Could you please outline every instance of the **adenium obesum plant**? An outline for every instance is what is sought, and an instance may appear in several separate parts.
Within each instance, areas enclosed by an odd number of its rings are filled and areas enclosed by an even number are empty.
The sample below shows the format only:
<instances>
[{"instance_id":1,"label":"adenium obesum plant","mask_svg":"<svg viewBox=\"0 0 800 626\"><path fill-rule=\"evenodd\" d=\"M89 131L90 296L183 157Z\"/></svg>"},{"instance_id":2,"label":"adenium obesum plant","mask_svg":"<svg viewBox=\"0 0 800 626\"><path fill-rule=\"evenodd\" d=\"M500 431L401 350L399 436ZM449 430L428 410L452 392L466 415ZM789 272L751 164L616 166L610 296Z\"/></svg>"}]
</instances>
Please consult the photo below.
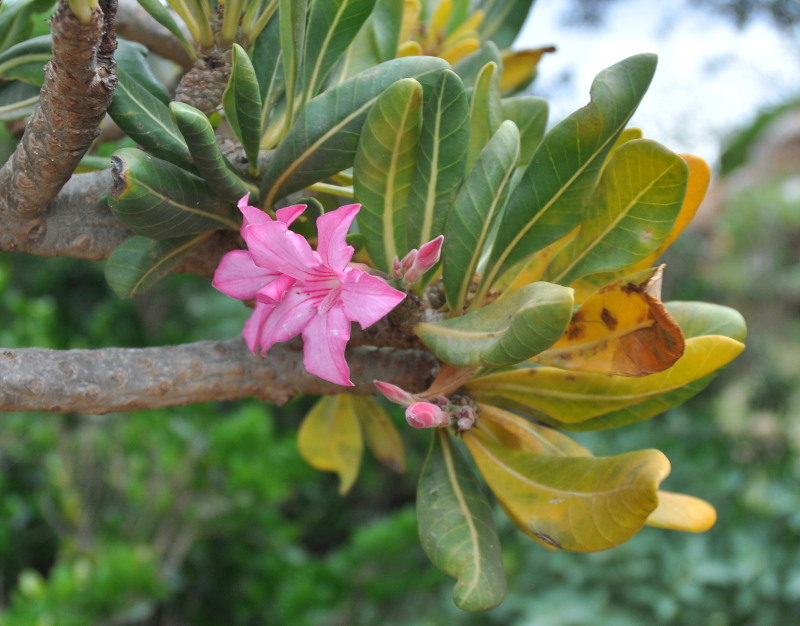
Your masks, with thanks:
<instances>
[{"instance_id":1,"label":"adenium obesum plant","mask_svg":"<svg viewBox=\"0 0 800 626\"><path fill-rule=\"evenodd\" d=\"M355 249L345 243L345 236L360 207L356 205L344 206L317 218L318 246L316 252L302 235L293 232L288 228L306 207L298 205L278 210L275 221L258 209L248 205L246 195L238 204L243 216L241 234L247 245L247 250L231 251L224 256L214 276L213 285L231 297L256 301L253 313L245 325L243 336L253 353L260 347L262 356L277 342L285 341L302 334L304 342L304 365L308 372L339 385L352 385L344 353L350 334L350 323L355 320L365 329L385 316L404 299L405 294L387 285L385 281L350 263Z\"/></svg>"}]
</instances>

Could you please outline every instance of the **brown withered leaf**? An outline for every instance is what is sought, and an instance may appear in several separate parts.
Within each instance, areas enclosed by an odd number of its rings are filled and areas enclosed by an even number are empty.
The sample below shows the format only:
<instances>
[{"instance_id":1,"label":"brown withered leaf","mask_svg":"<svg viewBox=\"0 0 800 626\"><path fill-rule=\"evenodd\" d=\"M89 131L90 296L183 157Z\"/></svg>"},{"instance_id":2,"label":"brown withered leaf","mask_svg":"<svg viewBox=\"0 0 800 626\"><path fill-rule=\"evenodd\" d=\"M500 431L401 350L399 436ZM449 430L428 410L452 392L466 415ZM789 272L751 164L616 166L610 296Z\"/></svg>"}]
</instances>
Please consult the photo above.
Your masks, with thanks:
<instances>
[{"instance_id":1,"label":"brown withered leaf","mask_svg":"<svg viewBox=\"0 0 800 626\"><path fill-rule=\"evenodd\" d=\"M660 299L663 266L638 272L610 283L588 298L574 314L564 336L549 349L535 357L536 362L566 369L631 377L641 377L668 369L680 358L684 351L684 337L678 325L664 307Z\"/></svg>"}]
</instances>

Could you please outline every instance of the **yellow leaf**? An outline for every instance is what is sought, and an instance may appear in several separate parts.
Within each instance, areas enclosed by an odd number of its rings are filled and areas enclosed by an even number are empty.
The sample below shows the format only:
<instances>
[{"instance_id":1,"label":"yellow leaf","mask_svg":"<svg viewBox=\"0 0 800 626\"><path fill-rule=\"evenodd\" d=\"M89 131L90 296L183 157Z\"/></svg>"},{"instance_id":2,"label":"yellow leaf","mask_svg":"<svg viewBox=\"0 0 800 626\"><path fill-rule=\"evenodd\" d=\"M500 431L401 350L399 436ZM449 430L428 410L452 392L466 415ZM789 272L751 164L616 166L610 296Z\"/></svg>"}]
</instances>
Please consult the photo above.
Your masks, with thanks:
<instances>
[{"instance_id":1,"label":"yellow leaf","mask_svg":"<svg viewBox=\"0 0 800 626\"><path fill-rule=\"evenodd\" d=\"M588 298L574 314L565 334L550 348L532 359L539 363L574 370L632 377L644 376L665 370L673 365L684 352L684 339L680 328L659 299L663 266L631 275L607 285Z\"/></svg>"},{"instance_id":2,"label":"yellow leaf","mask_svg":"<svg viewBox=\"0 0 800 626\"><path fill-rule=\"evenodd\" d=\"M437 55L441 58L453 64L470 54L474 52L480 48L480 40L475 36L470 38L462 40L453 46L444 49Z\"/></svg>"},{"instance_id":3,"label":"yellow leaf","mask_svg":"<svg viewBox=\"0 0 800 626\"><path fill-rule=\"evenodd\" d=\"M473 37L481 25L483 21L485 13L481 8L474 12L456 28L448 36L443 43L443 47L448 47L466 37Z\"/></svg>"},{"instance_id":4,"label":"yellow leaf","mask_svg":"<svg viewBox=\"0 0 800 626\"><path fill-rule=\"evenodd\" d=\"M398 50L397 57L418 56L422 55L423 53L421 45L417 42L412 40L413 41L407 41L399 45Z\"/></svg>"},{"instance_id":5,"label":"yellow leaf","mask_svg":"<svg viewBox=\"0 0 800 626\"><path fill-rule=\"evenodd\" d=\"M706 193L710 179L710 169L706 162L698 157L682 153L680 157L688 164L688 176L686 192L680 211L670 233L654 252L644 259L632 266L613 272L604 272L587 276L570 285L575 289L575 299L576 303L584 302L590 295L606 284L624 275L643 270L652 266L678 237L694 217Z\"/></svg>"},{"instance_id":6,"label":"yellow leaf","mask_svg":"<svg viewBox=\"0 0 800 626\"><path fill-rule=\"evenodd\" d=\"M619 545L639 531L658 504L658 486L670 470L669 460L658 450L645 450L609 457L568 457L537 454L526 450L517 450L501 446L479 425L465 432L463 438L481 473L498 500L514 522L524 532L546 546L581 552L599 551Z\"/></svg>"},{"instance_id":7,"label":"yellow leaf","mask_svg":"<svg viewBox=\"0 0 800 626\"><path fill-rule=\"evenodd\" d=\"M403 12L399 40L401 43L407 41L414 35L414 31L418 26L421 9L421 4L419 0L404 0Z\"/></svg>"},{"instance_id":8,"label":"yellow leaf","mask_svg":"<svg viewBox=\"0 0 800 626\"><path fill-rule=\"evenodd\" d=\"M500 85L501 92L505 93L523 86L533 78L537 70L538 64L545 53L555 52L556 48L551 46L540 48L514 51L508 50L502 53L503 70Z\"/></svg>"},{"instance_id":9,"label":"yellow leaf","mask_svg":"<svg viewBox=\"0 0 800 626\"><path fill-rule=\"evenodd\" d=\"M427 35L423 46L426 52L430 54L432 51L436 50L443 41L446 27L452 12L452 0L441 0L432 15L427 28Z\"/></svg>"},{"instance_id":10,"label":"yellow leaf","mask_svg":"<svg viewBox=\"0 0 800 626\"><path fill-rule=\"evenodd\" d=\"M510 448L557 456L592 456L590 451L562 433L549 427L531 422L517 415L496 407L478 403L480 425L494 436L498 444Z\"/></svg>"},{"instance_id":11,"label":"yellow leaf","mask_svg":"<svg viewBox=\"0 0 800 626\"><path fill-rule=\"evenodd\" d=\"M399 432L386 412L373 397L352 397L353 406L367 444L374 455L380 462L396 473L405 473L405 466L404 449Z\"/></svg>"},{"instance_id":12,"label":"yellow leaf","mask_svg":"<svg viewBox=\"0 0 800 626\"><path fill-rule=\"evenodd\" d=\"M648 518L647 525L662 528L687 532L703 532L711 528L716 521L717 515L713 506L703 500L691 496L663 491L658 493L659 501L658 506Z\"/></svg>"},{"instance_id":13,"label":"yellow leaf","mask_svg":"<svg viewBox=\"0 0 800 626\"><path fill-rule=\"evenodd\" d=\"M556 253L574 238L580 230L580 226L577 227L560 239L540 250L531 258L524 263L519 273L514 276L507 288L504 288L503 295L504 296L526 285L540 280L545 270ZM502 288L504 276L498 283L498 288ZM507 273L513 276L513 269Z\"/></svg>"},{"instance_id":14,"label":"yellow leaf","mask_svg":"<svg viewBox=\"0 0 800 626\"><path fill-rule=\"evenodd\" d=\"M741 342L720 335L706 335L686 340L684 355L668 370L640 378L632 378L580 372L570 372L551 367L522 368L493 374L473 379L463 387L479 401L512 410L518 410L549 423L575 424L597 416L640 403L680 388L724 366L740 354L744 347Z\"/></svg>"},{"instance_id":15,"label":"yellow leaf","mask_svg":"<svg viewBox=\"0 0 800 626\"><path fill-rule=\"evenodd\" d=\"M339 492L342 496L349 491L357 478L363 450L363 443L361 431L352 400L352 396L342 394L323 397L318 401L304 419L298 432L298 447L301 455L312 467L324 471L336 472L340 480Z\"/></svg>"}]
</instances>

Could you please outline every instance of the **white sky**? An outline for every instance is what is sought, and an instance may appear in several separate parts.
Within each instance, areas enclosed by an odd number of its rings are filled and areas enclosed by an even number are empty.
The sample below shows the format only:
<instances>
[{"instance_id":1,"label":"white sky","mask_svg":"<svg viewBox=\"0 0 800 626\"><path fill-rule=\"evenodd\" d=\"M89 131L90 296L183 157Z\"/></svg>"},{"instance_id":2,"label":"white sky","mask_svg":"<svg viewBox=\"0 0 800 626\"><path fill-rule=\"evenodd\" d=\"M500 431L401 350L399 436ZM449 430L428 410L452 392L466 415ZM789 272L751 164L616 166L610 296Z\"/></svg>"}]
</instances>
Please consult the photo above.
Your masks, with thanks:
<instances>
[{"instance_id":1,"label":"white sky","mask_svg":"<svg viewBox=\"0 0 800 626\"><path fill-rule=\"evenodd\" d=\"M661 142L677 152L693 152L713 165L719 153L720 139L738 126L746 125L760 108L800 95L800 42L762 22L749 23L744 29L737 29L731 20L713 17L699 10L685 10L686 3L676 0L618 0L607 9L603 25L599 29L564 25L563 14L570 5L562 0L538 0L514 47L535 47L554 43L559 51L542 59L534 92L550 100L552 124L587 103L591 81L600 70L628 56L642 52L656 52L659 56L659 66L652 84L631 124L642 128L646 136Z\"/></svg>"}]
</instances>

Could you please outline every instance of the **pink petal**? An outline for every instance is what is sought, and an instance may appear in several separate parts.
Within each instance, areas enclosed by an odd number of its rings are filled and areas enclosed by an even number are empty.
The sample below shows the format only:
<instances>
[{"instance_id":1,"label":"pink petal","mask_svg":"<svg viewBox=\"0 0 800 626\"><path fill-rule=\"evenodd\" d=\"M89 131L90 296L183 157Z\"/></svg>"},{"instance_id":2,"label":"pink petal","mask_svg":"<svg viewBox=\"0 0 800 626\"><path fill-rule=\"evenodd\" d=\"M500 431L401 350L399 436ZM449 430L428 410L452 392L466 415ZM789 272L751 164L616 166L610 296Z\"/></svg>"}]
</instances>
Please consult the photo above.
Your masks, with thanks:
<instances>
[{"instance_id":1,"label":"pink petal","mask_svg":"<svg viewBox=\"0 0 800 626\"><path fill-rule=\"evenodd\" d=\"M315 314L303 330L304 350L304 366L308 372L335 384L346 386L352 386L349 376L349 369L344 356L345 347L350 336L350 323L341 307L334 307L326 315Z\"/></svg>"},{"instance_id":2,"label":"pink petal","mask_svg":"<svg viewBox=\"0 0 800 626\"><path fill-rule=\"evenodd\" d=\"M282 300L277 305L262 329L260 345L266 350L276 343L288 340L300 334L312 318L317 315L313 299L306 294L298 291L295 287L286 292Z\"/></svg>"},{"instance_id":3,"label":"pink petal","mask_svg":"<svg viewBox=\"0 0 800 626\"><path fill-rule=\"evenodd\" d=\"M300 204L278 209L276 212L277 219L288 226L306 209L307 205Z\"/></svg>"},{"instance_id":4,"label":"pink petal","mask_svg":"<svg viewBox=\"0 0 800 626\"><path fill-rule=\"evenodd\" d=\"M256 264L280 273L287 274L299 280L303 280L312 276L309 271L318 266L319 262L305 238L298 234L288 230L287 226L281 222L270 222L248 226L243 235L245 240Z\"/></svg>"},{"instance_id":5,"label":"pink petal","mask_svg":"<svg viewBox=\"0 0 800 626\"><path fill-rule=\"evenodd\" d=\"M250 350L256 355L259 345L263 345L262 338L264 326L274 309L276 305L261 302L257 302L251 315L244 325L243 336ZM266 347L261 350L262 357L266 352Z\"/></svg>"},{"instance_id":6,"label":"pink petal","mask_svg":"<svg viewBox=\"0 0 800 626\"><path fill-rule=\"evenodd\" d=\"M265 286L257 292L255 297L262 301L270 302L271 301L280 301L283 297L284 293L296 283L295 279L285 274L280 274L275 280Z\"/></svg>"},{"instance_id":7,"label":"pink petal","mask_svg":"<svg viewBox=\"0 0 800 626\"><path fill-rule=\"evenodd\" d=\"M356 269L350 269L342 282L341 299L348 318L358 322L362 328L366 328L385 316L405 298L406 294L389 286L381 279Z\"/></svg>"},{"instance_id":8,"label":"pink petal","mask_svg":"<svg viewBox=\"0 0 800 626\"><path fill-rule=\"evenodd\" d=\"M225 254L217 267L212 284L216 288L230 297L244 300L255 298L258 291L279 277L279 273L259 267L255 264L250 253L244 250L235 250Z\"/></svg>"},{"instance_id":9,"label":"pink petal","mask_svg":"<svg viewBox=\"0 0 800 626\"><path fill-rule=\"evenodd\" d=\"M271 217L268 214L261 210L248 204L250 194L248 193L239 201L237 205L243 216L243 220L240 232L243 236L247 226L254 224L259 224L273 221Z\"/></svg>"},{"instance_id":10,"label":"pink petal","mask_svg":"<svg viewBox=\"0 0 800 626\"><path fill-rule=\"evenodd\" d=\"M354 249L346 244L345 238L354 218L360 209L360 205L354 204L341 207L331 212L324 214L317 219L318 241L317 251L323 263L337 272L342 272L353 255Z\"/></svg>"}]
</instances>

